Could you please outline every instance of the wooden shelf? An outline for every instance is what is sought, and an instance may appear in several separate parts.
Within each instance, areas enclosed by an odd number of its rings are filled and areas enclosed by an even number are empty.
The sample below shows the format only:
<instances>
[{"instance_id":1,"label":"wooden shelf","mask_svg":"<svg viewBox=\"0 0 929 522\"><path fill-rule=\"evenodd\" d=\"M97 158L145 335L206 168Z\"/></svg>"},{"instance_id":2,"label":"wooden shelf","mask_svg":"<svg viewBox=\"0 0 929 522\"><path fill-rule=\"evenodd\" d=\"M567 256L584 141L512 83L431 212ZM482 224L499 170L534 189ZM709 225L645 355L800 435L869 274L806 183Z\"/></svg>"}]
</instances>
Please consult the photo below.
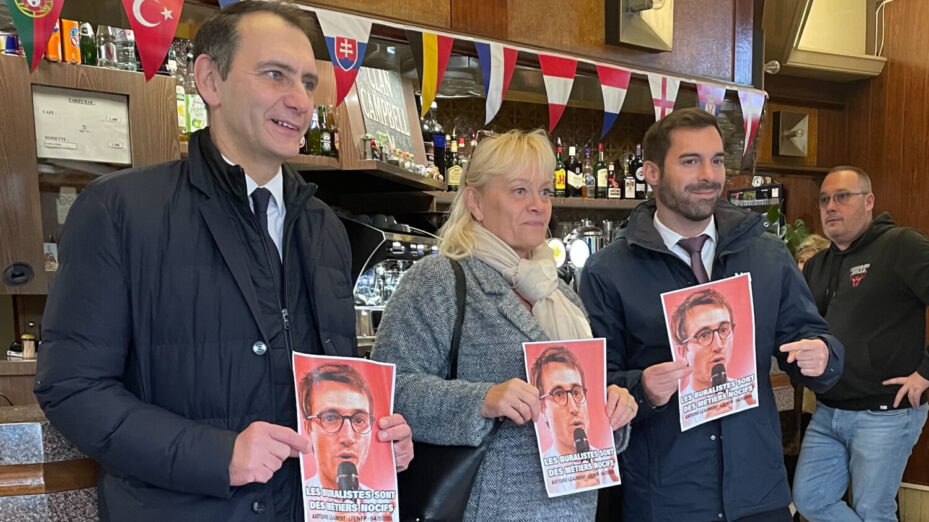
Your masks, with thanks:
<instances>
[{"instance_id":1,"label":"wooden shelf","mask_svg":"<svg viewBox=\"0 0 929 522\"><path fill-rule=\"evenodd\" d=\"M553 198L553 208L587 209L618 210L630 210L645 200L603 199L561 198ZM455 196L454 192L427 191L426 194L432 196L437 204L449 205Z\"/></svg>"},{"instance_id":2,"label":"wooden shelf","mask_svg":"<svg viewBox=\"0 0 929 522\"><path fill-rule=\"evenodd\" d=\"M443 191L447 188L445 183L419 175L388 163L374 160L359 160L354 162L350 167L342 168L343 172L363 172L379 178L401 184L414 189L426 191Z\"/></svg>"},{"instance_id":3,"label":"wooden shelf","mask_svg":"<svg viewBox=\"0 0 929 522\"><path fill-rule=\"evenodd\" d=\"M826 167L796 166L792 165L784 165L764 164L756 164L756 174L767 172L771 172L783 174L826 175L830 169Z\"/></svg>"},{"instance_id":4,"label":"wooden shelf","mask_svg":"<svg viewBox=\"0 0 929 522\"><path fill-rule=\"evenodd\" d=\"M337 170L341 167L338 160L333 158L320 156L306 155L299 155L287 161L295 170ZM181 158L186 158L188 154L188 142L181 141L179 144Z\"/></svg>"}]
</instances>

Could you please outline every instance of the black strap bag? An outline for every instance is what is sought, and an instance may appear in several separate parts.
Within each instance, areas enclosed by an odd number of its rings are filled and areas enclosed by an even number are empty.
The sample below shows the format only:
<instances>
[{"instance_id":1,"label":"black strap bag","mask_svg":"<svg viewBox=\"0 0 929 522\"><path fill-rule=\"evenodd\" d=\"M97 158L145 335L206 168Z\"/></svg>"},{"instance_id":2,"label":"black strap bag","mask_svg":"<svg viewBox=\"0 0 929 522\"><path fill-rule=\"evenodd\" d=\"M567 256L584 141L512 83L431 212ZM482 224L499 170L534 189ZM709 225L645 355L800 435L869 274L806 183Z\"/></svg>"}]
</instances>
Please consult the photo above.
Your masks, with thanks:
<instances>
[{"instance_id":1,"label":"black strap bag","mask_svg":"<svg viewBox=\"0 0 929 522\"><path fill-rule=\"evenodd\" d=\"M398 495L401 521L453 522L462 520L479 467L490 444L503 421L497 419L491 431L479 446L448 446L414 442L414 457L408 469L398 475ZM457 260L449 259L455 273L457 313L449 359L449 370L446 379L453 380L457 378L458 351L464 314L466 293L465 274Z\"/></svg>"}]
</instances>

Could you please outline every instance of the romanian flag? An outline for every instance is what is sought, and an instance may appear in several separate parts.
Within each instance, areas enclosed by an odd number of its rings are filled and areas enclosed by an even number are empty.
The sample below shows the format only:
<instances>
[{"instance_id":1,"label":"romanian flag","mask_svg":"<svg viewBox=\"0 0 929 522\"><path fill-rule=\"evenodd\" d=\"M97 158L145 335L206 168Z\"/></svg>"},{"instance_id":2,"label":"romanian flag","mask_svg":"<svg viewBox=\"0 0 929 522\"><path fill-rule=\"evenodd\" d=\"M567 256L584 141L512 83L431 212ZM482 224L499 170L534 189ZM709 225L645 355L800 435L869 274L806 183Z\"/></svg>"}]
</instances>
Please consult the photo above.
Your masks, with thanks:
<instances>
[{"instance_id":1,"label":"romanian flag","mask_svg":"<svg viewBox=\"0 0 929 522\"><path fill-rule=\"evenodd\" d=\"M425 116L434 100L443 79L454 41L452 37L444 36L425 32L421 33L407 31L408 38L421 81L421 96L422 100L421 116Z\"/></svg>"},{"instance_id":2,"label":"romanian flag","mask_svg":"<svg viewBox=\"0 0 929 522\"><path fill-rule=\"evenodd\" d=\"M30 65L30 71L34 71L46 52L48 42L63 6L64 0L5 0Z\"/></svg>"}]
</instances>

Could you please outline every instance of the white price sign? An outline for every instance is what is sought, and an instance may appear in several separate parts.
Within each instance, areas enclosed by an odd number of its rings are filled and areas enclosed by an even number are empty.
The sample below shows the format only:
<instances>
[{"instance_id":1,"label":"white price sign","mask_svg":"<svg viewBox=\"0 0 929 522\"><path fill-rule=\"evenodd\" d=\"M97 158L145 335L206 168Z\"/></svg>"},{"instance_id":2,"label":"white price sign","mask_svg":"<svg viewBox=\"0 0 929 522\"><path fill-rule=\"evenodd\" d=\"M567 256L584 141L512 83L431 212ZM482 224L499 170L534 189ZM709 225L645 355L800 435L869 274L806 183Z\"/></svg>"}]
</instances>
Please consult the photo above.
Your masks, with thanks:
<instances>
[{"instance_id":1,"label":"white price sign","mask_svg":"<svg viewBox=\"0 0 929 522\"><path fill-rule=\"evenodd\" d=\"M131 160L128 107L128 97L120 95L37 85L33 86L33 99L37 154L38 158L76 160L129 165Z\"/></svg>"}]
</instances>

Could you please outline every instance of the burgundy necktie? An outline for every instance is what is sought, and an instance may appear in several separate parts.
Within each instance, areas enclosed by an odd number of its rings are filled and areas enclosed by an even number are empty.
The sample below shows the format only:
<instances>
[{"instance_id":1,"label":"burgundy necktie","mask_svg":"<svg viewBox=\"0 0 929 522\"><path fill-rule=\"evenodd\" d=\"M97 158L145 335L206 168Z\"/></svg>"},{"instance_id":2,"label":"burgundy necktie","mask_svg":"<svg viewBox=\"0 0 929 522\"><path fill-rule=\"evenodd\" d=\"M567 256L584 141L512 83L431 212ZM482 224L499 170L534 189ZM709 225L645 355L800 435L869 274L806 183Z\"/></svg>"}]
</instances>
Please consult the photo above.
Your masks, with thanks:
<instances>
[{"instance_id":1,"label":"burgundy necktie","mask_svg":"<svg viewBox=\"0 0 929 522\"><path fill-rule=\"evenodd\" d=\"M691 266L692 270L700 284L707 283L709 280L702 258L702 247L709 238L706 233L696 237L682 239L677 242L682 248L690 254Z\"/></svg>"}]
</instances>

